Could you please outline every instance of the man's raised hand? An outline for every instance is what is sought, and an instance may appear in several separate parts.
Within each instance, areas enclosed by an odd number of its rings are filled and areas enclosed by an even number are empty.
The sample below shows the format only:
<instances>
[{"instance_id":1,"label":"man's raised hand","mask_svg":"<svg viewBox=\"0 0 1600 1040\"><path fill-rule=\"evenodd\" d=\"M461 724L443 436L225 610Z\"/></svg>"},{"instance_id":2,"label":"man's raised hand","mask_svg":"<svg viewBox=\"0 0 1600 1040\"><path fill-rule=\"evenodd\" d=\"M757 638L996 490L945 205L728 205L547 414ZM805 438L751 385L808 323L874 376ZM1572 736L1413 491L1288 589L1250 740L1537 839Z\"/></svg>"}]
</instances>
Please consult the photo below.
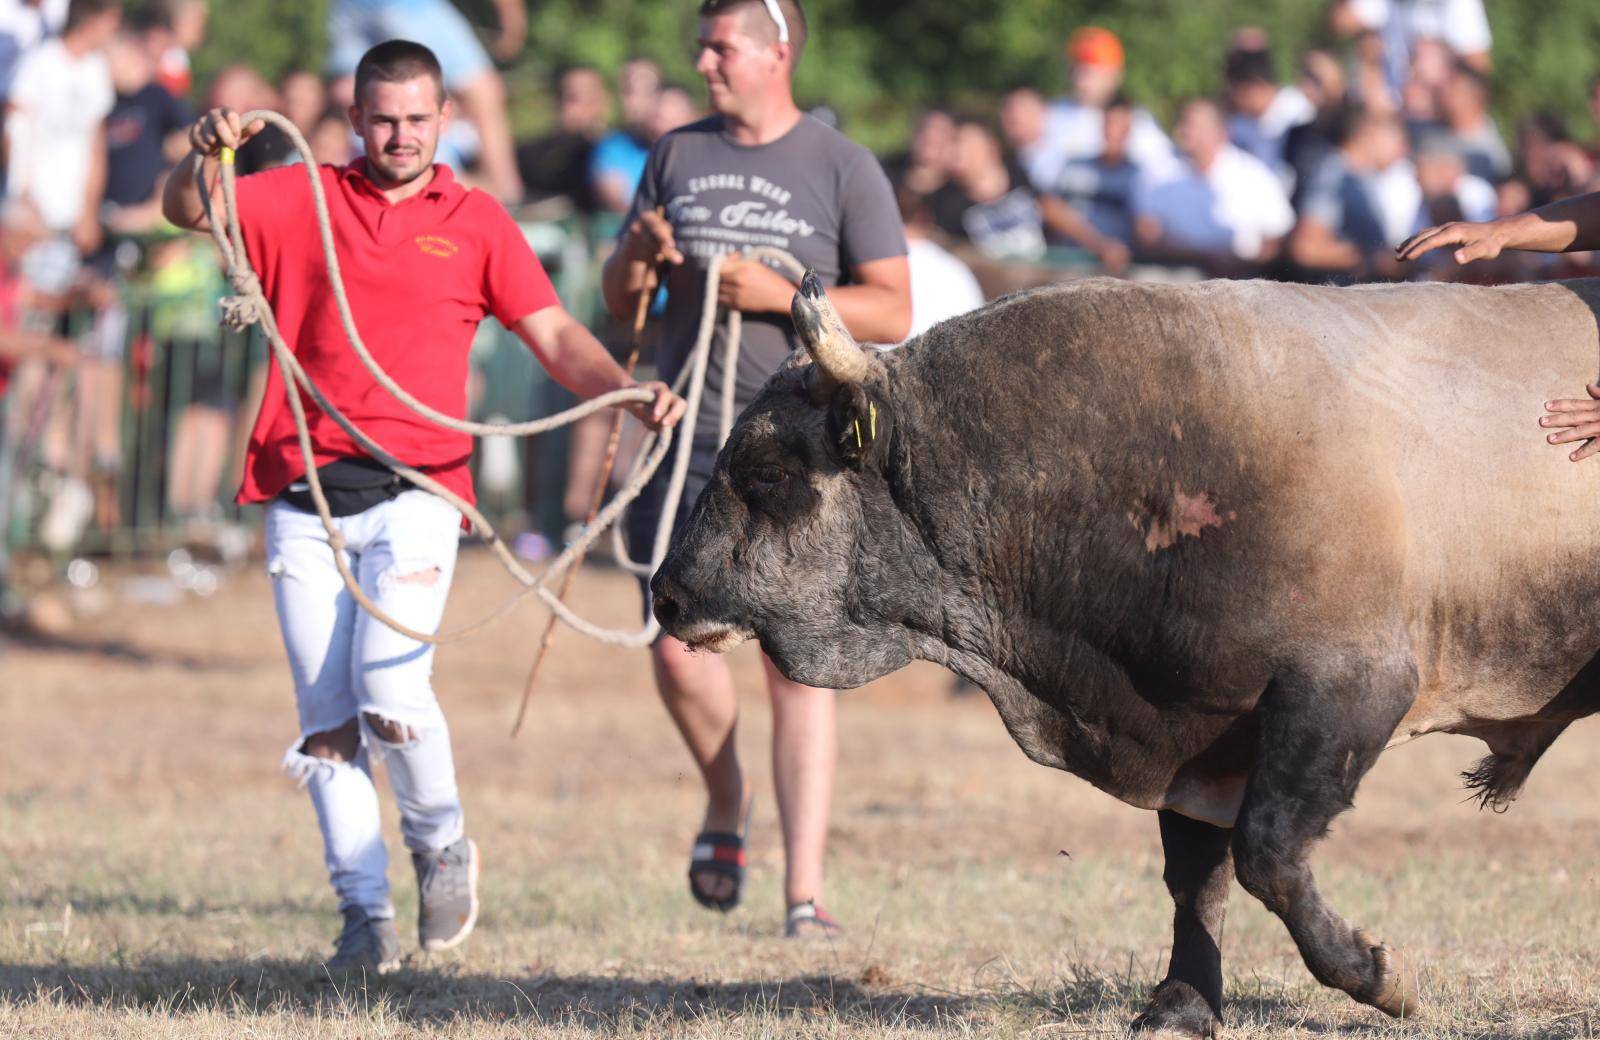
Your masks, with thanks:
<instances>
[{"instance_id":1,"label":"man's raised hand","mask_svg":"<svg viewBox=\"0 0 1600 1040\"><path fill-rule=\"evenodd\" d=\"M247 127L241 125L240 115L226 106L209 110L190 127L188 138L191 146L205 156L217 156L225 147L236 151L264 128L264 120L257 119Z\"/></svg>"}]
</instances>

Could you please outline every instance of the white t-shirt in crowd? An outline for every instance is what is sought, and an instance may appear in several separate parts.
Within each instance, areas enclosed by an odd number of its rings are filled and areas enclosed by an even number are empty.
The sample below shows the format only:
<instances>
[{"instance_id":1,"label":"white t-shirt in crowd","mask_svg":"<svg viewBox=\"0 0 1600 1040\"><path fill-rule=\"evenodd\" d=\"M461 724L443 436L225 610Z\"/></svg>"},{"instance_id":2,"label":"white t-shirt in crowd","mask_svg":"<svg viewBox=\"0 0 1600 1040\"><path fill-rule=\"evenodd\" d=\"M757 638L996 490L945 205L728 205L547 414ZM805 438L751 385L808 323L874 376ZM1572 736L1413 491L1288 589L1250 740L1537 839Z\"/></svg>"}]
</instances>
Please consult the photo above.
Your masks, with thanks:
<instances>
[{"instance_id":1,"label":"white t-shirt in crowd","mask_svg":"<svg viewBox=\"0 0 1600 1040\"><path fill-rule=\"evenodd\" d=\"M1421 38L1442 40L1455 54L1471 54L1490 51L1492 35L1483 0L1353 0L1352 11L1365 28L1380 31L1396 28L1410 46Z\"/></svg>"},{"instance_id":2,"label":"white t-shirt in crowd","mask_svg":"<svg viewBox=\"0 0 1600 1040\"><path fill-rule=\"evenodd\" d=\"M1249 261L1258 257L1266 240L1283 237L1292 228L1295 217L1278 176L1264 163L1231 144L1224 146L1210 169L1203 173L1186 161L1177 176L1163 180L1144 179L1135 194L1134 207L1137 216L1150 215L1159 221L1166 239L1181 247L1214 254L1230 254Z\"/></svg>"},{"instance_id":3,"label":"white t-shirt in crowd","mask_svg":"<svg viewBox=\"0 0 1600 1040\"><path fill-rule=\"evenodd\" d=\"M912 325L909 339L918 336L940 322L983 306L985 299L976 277L964 263L937 244L927 239L908 238L908 253L912 307Z\"/></svg>"},{"instance_id":4,"label":"white t-shirt in crowd","mask_svg":"<svg viewBox=\"0 0 1600 1040\"><path fill-rule=\"evenodd\" d=\"M47 228L57 231L70 230L82 216L98 130L114 105L114 91L107 61L99 51L75 58L59 40L50 38L25 55L18 68L8 100L8 114L5 126L10 156L6 181L6 199L31 201Z\"/></svg>"},{"instance_id":5,"label":"white t-shirt in crowd","mask_svg":"<svg viewBox=\"0 0 1600 1040\"><path fill-rule=\"evenodd\" d=\"M1403 157L1368 179L1370 194L1382 227L1384 240L1391 247L1396 247L1421 228L1420 215L1422 211L1423 195L1413 163Z\"/></svg>"},{"instance_id":6,"label":"white t-shirt in crowd","mask_svg":"<svg viewBox=\"0 0 1600 1040\"><path fill-rule=\"evenodd\" d=\"M1104 111L1067 99L1054 102L1048 109L1044 136L1021 157L1030 181L1039 191L1051 191L1065 166L1069 161L1098 158L1104 150ZM1147 110L1140 108L1134 112L1127 149L1129 158L1145 176L1164 178L1178 173L1180 161L1169 138Z\"/></svg>"}]
</instances>

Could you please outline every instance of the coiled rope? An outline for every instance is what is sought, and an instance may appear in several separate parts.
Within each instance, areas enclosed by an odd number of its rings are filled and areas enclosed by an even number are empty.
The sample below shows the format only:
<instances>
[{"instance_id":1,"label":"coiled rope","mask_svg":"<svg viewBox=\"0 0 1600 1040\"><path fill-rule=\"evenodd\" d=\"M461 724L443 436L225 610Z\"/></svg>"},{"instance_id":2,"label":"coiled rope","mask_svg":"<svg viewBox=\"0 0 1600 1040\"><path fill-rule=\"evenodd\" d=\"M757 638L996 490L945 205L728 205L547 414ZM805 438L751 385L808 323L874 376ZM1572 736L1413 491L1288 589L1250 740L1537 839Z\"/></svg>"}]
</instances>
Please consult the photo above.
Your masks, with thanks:
<instances>
[{"instance_id":1,"label":"coiled rope","mask_svg":"<svg viewBox=\"0 0 1600 1040\"><path fill-rule=\"evenodd\" d=\"M673 443L673 430L649 433L621 489L538 577L526 570L478 509L432 478L396 458L335 407L315 384L283 339L243 243L237 206L233 150L223 149L220 164L226 224L216 221L202 161L195 162L195 175L202 204L234 295L222 300L223 322L237 331L259 323L270 343L293 417L310 491L346 588L364 611L396 632L425 644L440 644L457 640L505 615L532 592L568 626L603 643L623 647L647 647L660 632L653 615L637 630L606 628L585 620L548 587L577 563L608 526L620 533L619 518L661 465ZM334 521L319 478L305 408L297 386L367 454L416 487L439 496L459 510L521 587L501 606L481 619L443 633L427 633L408 627L382 610L363 590L348 566L343 535ZM269 110L254 110L241 116L241 127L262 120L283 130L297 148L310 183L324 259L344 333L364 367L383 388L412 411L443 428L478 436L534 436L575 422L603 408L654 398L649 390L631 388L610 392L548 417L520 423L485 423L456 418L423 403L392 378L372 356L358 331L345 292L318 165L301 133L285 116ZM674 518L683 492L719 308L717 300L723 256L710 258L700 326L691 356L671 389L688 400L679 428L690 432L679 444L648 563L631 560L616 533L617 560L632 574L653 574L665 557ZM734 382L741 332L741 313L729 310L719 444L727 438L734 416ZM799 278L805 269L792 255L772 247L756 247L744 253L746 258L776 263Z\"/></svg>"}]
</instances>

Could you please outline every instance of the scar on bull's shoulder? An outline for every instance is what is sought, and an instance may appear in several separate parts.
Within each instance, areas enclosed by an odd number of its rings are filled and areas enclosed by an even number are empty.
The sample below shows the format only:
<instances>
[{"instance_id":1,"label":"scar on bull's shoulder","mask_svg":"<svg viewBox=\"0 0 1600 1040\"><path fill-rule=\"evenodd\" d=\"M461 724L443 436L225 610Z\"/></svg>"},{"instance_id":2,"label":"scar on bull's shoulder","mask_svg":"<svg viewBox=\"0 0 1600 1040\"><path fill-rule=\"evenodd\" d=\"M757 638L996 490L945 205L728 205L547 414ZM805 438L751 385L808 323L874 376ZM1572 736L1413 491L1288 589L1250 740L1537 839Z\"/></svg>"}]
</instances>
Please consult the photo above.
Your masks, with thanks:
<instances>
[{"instance_id":1,"label":"scar on bull's shoulder","mask_svg":"<svg viewBox=\"0 0 1600 1040\"><path fill-rule=\"evenodd\" d=\"M1130 521L1144 536L1145 549L1152 554L1175 545L1184 537L1199 538L1206 528L1219 528L1237 518L1236 511L1222 512L1209 492L1187 493L1175 483L1170 499L1143 498L1127 515Z\"/></svg>"}]
</instances>

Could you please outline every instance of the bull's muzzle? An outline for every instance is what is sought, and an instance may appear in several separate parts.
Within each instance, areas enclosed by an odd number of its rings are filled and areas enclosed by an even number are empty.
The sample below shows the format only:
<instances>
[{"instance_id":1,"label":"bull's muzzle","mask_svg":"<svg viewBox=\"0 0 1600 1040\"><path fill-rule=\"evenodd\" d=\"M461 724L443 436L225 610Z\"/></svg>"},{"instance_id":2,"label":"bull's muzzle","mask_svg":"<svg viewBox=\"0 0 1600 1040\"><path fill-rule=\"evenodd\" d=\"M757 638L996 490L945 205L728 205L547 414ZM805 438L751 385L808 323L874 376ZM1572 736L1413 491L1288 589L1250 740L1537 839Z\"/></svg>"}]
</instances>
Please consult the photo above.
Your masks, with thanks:
<instances>
[{"instance_id":1,"label":"bull's muzzle","mask_svg":"<svg viewBox=\"0 0 1600 1040\"><path fill-rule=\"evenodd\" d=\"M650 585L655 616L664 633L683 642L692 648L721 653L731 650L753 635L749 630L737 626L700 617L697 598L683 590L663 568L653 577Z\"/></svg>"}]
</instances>

